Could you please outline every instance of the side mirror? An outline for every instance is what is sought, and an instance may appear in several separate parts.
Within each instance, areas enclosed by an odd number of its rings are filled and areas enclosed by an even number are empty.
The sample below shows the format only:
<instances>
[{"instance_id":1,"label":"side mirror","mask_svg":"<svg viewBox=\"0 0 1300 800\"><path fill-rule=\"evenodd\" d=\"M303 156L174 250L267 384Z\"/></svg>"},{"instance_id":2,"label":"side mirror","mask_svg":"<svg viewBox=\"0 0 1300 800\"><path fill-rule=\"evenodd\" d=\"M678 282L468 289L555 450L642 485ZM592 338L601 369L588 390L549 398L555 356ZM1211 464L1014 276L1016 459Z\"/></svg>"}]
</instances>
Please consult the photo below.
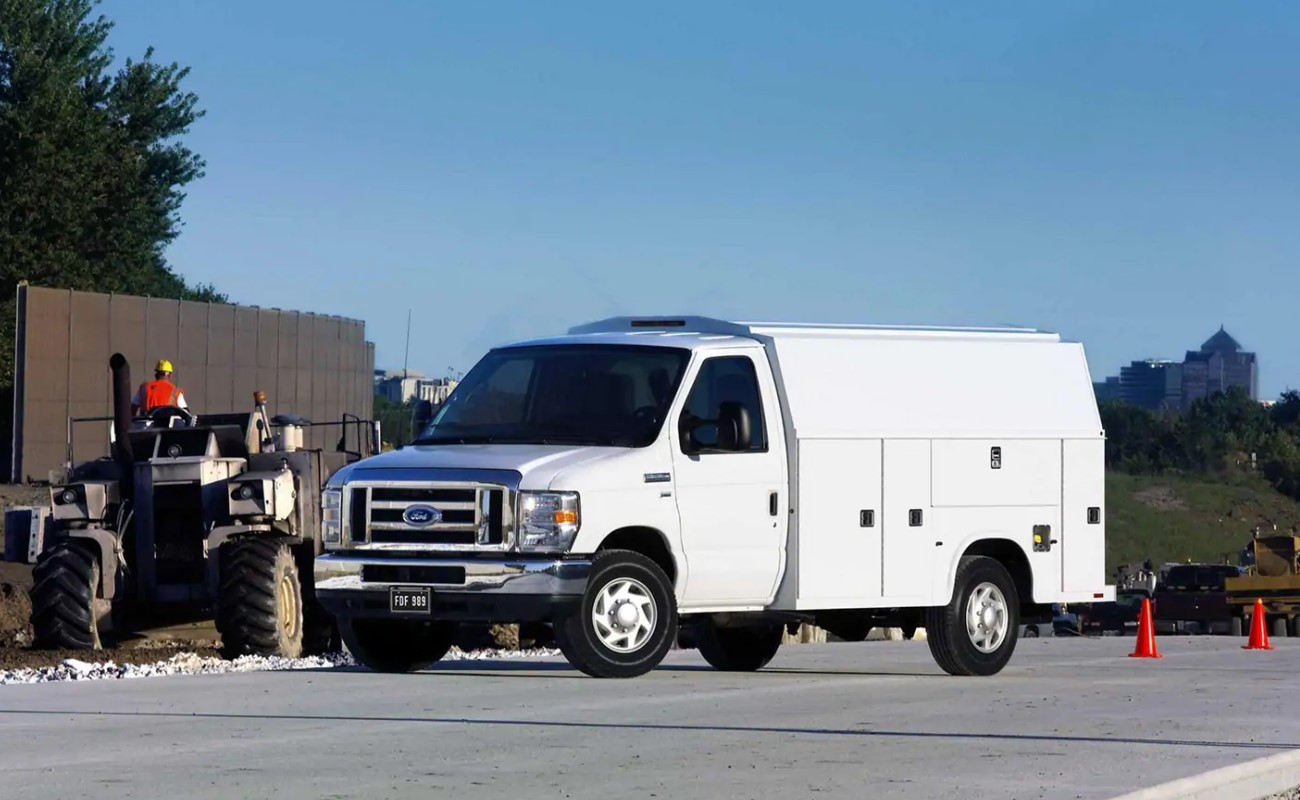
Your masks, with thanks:
<instances>
[{"instance_id":1,"label":"side mirror","mask_svg":"<svg viewBox=\"0 0 1300 800\"><path fill-rule=\"evenodd\" d=\"M718 447L723 450L737 452L747 451L752 445L752 433L751 420L747 410L740 402L723 402L720 407L718 423Z\"/></svg>"},{"instance_id":2,"label":"side mirror","mask_svg":"<svg viewBox=\"0 0 1300 800\"><path fill-rule=\"evenodd\" d=\"M433 405L431 401L424 399L420 399L415 401L412 411L411 422L411 439L416 438L423 429L427 426L433 415Z\"/></svg>"},{"instance_id":3,"label":"side mirror","mask_svg":"<svg viewBox=\"0 0 1300 800\"><path fill-rule=\"evenodd\" d=\"M721 403L717 420L702 419L697 417L684 417L681 422L680 434L687 453L693 455L708 452L744 452L750 448L752 441L752 428L750 415L742 404L734 402Z\"/></svg>"}]
</instances>

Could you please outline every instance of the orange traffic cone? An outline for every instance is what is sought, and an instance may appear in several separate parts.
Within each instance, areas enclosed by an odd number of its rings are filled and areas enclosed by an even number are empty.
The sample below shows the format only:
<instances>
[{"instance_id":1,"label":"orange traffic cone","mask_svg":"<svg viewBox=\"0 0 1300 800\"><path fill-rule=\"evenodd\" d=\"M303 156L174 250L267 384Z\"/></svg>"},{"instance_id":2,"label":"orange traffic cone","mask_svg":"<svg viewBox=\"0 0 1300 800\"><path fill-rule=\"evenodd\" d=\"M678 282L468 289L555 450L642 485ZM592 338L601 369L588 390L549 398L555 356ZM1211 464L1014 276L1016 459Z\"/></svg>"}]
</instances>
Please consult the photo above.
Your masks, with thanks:
<instances>
[{"instance_id":1,"label":"orange traffic cone","mask_svg":"<svg viewBox=\"0 0 1300 800\"><path fill-rule=\"evenodd\" d=\"M1253 650L1271 650L1275 648L1270 645L1266 627L1265 612L1262 600L1257 598L1253 613L1250 635L1248 643L1242 646L1242 649Z\"/></svg>"},{"instance_id":2,"label":"orange traffic cone","mask_svg":"<svg viewBox=\"0 0 1300 800\"><path fill-rule=\"evenodd\" d=\"M1156 647L1150 600L1144 597L1139 619L1136 648L1130 657L1139 658L1162 658Z\"/></svg>"}]
</instances>

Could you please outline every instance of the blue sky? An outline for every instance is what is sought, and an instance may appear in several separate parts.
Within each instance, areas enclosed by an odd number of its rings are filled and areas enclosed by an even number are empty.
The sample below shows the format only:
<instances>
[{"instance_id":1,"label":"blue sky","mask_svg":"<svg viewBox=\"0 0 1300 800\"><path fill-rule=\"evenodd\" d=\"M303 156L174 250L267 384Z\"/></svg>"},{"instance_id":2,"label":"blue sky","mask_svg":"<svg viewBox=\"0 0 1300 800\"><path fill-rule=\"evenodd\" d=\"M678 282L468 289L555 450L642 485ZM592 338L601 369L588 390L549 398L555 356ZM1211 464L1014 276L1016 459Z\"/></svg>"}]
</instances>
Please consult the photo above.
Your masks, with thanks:
<instances>
[{"instance_id":1,"label":"blue sky","mask_svg":"<svg viewBox=\"0 0 1300 800\"><path fill-rule=\"evenodd\" d=\"M408 309L414 309L410 367L432 375L468 367L490 345L620 313L693 313L772 320L1033 325L1085 342L1097 379L1136 357L1180 357L1223 325L1260 358L1263 395L1300 385L1295 307L1300 295L1300 103L1300 5L1281 2L1020 3L719 2L630 6L590 3L292 2L107 0L98 9L117 24L110 41L120 57L157 48L156 58L193 67L186 84L207 112L187 141L208 160L207 176L189 188L184 232L168 256L189 279L214 282L240 302L364 318L381 366L401 368Z\"/></svg>"}]
</instances>

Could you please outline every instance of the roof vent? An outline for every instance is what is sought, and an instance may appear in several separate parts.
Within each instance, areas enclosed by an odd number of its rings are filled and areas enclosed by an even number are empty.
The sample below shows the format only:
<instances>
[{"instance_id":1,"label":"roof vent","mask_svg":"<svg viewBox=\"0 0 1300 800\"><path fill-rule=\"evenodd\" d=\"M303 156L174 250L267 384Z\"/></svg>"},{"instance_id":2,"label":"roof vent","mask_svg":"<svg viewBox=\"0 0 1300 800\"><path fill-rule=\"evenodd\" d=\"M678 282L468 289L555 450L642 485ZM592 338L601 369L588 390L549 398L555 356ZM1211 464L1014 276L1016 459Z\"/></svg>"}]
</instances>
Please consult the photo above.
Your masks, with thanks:
<instances>
[{"instance_id":1,"label":"roof vent","mask_svg":"<svg viewBox=\"0 0 1300 800\"><path fill-rule=\"evenodd\" d=\"M686 321L682 319L664 319L660 320L652 319L635 319L630 322L631 328L644 328L685 327Z\"/></svg>"}]
</instances>

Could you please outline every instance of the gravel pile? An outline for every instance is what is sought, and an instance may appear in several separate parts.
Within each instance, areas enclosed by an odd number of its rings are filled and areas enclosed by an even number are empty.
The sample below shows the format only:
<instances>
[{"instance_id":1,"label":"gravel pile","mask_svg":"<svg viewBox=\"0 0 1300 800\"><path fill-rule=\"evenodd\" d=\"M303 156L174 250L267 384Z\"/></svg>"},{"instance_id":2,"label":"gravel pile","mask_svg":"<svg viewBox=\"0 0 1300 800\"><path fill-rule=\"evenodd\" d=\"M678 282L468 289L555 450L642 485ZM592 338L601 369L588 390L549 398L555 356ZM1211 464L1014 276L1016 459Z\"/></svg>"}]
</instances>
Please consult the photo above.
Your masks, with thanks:
<instances>
[{"instance_id":1,"label":"gravel pile","mask_svg":"<svg viewBox=\"0 0 1300 800\"><path fill-rule=\"evenodd\" d=\"M241 672L322 669L355 666L356 662L347 654L331 654L326 656L292 659L273 657L246 656L231 660L214 657L202 657L195 653L182 653L162 661L143 664L118 664L112 661L92 663L75 659L66 659L56 666L0 671L0 685L43 683L67 681L110 680L179 675L224 674ZM535 658L559 655L559 651L547 649L519 650L480 650L468 652L452 649L442 661Z\"/></svg>"}]
</instances>

